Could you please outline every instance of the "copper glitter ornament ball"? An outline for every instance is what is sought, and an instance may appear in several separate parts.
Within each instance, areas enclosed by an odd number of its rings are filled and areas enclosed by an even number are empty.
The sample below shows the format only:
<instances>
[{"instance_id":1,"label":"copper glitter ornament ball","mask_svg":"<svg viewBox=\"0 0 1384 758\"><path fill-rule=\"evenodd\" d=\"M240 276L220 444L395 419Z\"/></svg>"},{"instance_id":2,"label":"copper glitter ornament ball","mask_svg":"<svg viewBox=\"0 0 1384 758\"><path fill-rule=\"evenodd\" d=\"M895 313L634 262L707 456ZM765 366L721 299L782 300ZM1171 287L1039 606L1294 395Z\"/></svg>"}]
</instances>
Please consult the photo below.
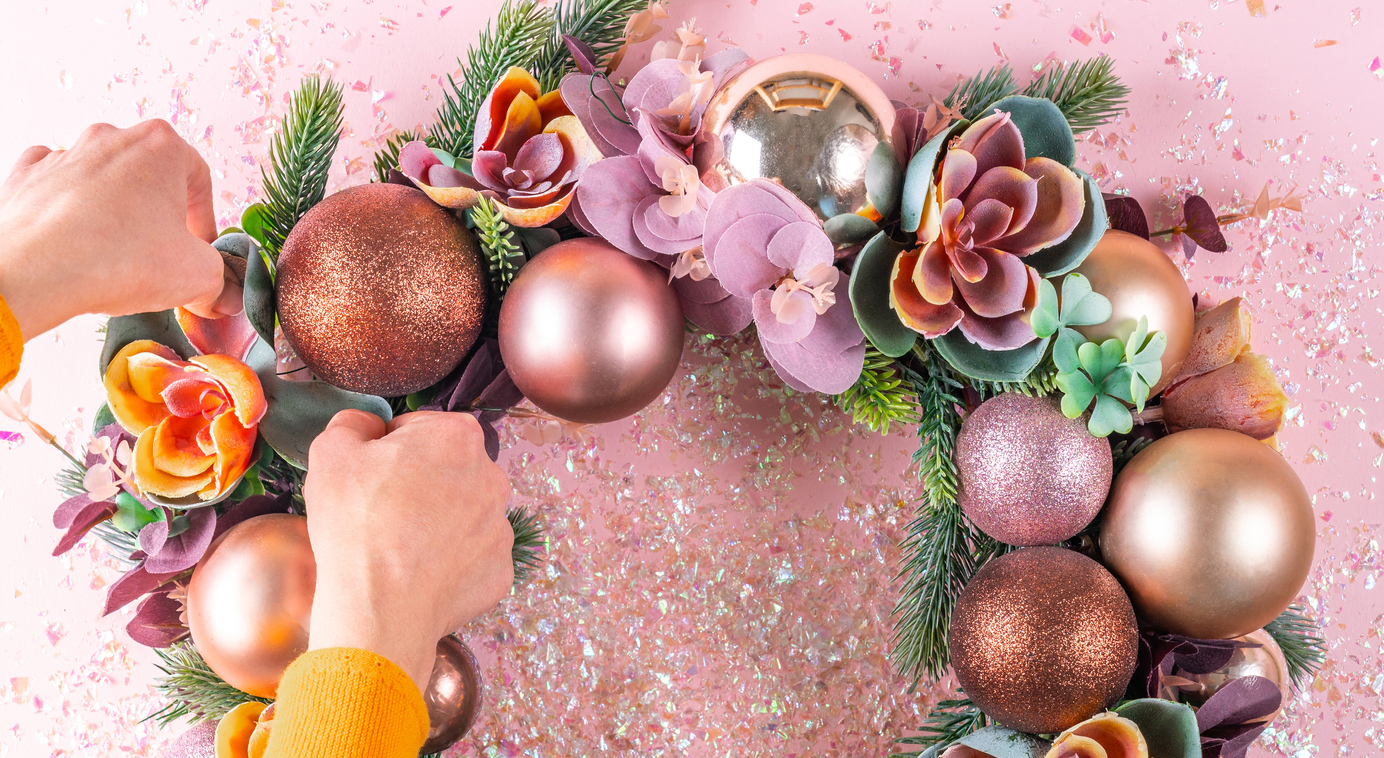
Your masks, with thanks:
<instances>
[{"instance_id":1,"label":"copper glitter ornament ball","mask_svg":"<svg viewBox=\"0 0 1384 758\"><path fill-rule=\"evenodd\" d=\"M280 323L291 345L317 378L344 389L388 397L401 396L429 387L447 375L464 357L479 335L485 310L487 287L476 238L453 213L435 204L417 189L393 184L369 184L346 189L322 201L306 213L287 238L277 263L276 296Z\"/></svg>"},{"instance_id":2,"label":"copper glitter ornament ball","mask_svg":"<svg viewBox=\"0 0 1384 758\"><path fill-rule=\"evenodd\" d=\"M216 720L208 720L192 726L171 743L163 752L159 754L159 758L217 758L215 737L218 723Z\"/></svg>"},{"instance_id":3,"label":"copper glitter ornament ball","mask_svg":"<svg viewBox=\"0 0 1384 758\"><path fill-rule=\"evenodd\" d=\"M192 641L212 670L229 684L254 696L273 698L285 668L306 649L316 576L316 565L309 540L306 517L286 514L269 514L247 519L218 538L196 566L187 590L187 618Z\"/></svg>"},{"instance_id":4,"label":"copper glitter ornament ball","mask_svg":"<svg viewBox=\"0 0 1384 758\"><path fill-rule=\"evenodd\" d=\"M503 360L516 386L539 408L555 416L576 423L607 423L635 413L659 396L674 376L683 351L684 323L681 308L662 268L627 255L600 239L578 238L559 243L543 251L520 270L507 292L499 316L499 344Z\"/></svg>"},{"instance_id":5,"label":"copper glitter ornament ball","mask_svg":"<svg viewBox=\"0 0 1384 758\"><path fill-rule=\"evenodd\" d=\"M1138 636L1133 608L1118 581L1097 562L1075 552L1056 547L1030 547L998 557L985 564L964 588L953 610L949 635L951 662L964 693L989 717L1003 726L1031 733L1058 733L1113 705L1123 694L1137 664Z\"/></svg>"},{"instance_id":6,"label":"copper glitter ornament ball","mask_svg":"<svg viewBox=\"0 0 1384 758\"><path fill-rule=\"evenodd\" d=\"M1141 618L1156 630L1205 639L1222 639L1245 635L1269 623L1293 601L1308 577L1315 546L1315 521L1308 493L1288 462L1270 447L1243 434L1219 429L1196 429L1178 432L1153 442L1128 463L1114 482L1102 522L1100 542L1104 563L1123 582Z\"/></svg>"},{"instance_id":7,"label":"copper glitter ornament ball","mask_svg":"<svg viewBox=\"0 0 1384 758\"><path fill-rule=\"evenodd\" d=\"M1099 342L1114 337L1125 341L1135 331L1141 316L1147 317L1149 332L1162 331L1167 335L1167 345L1161 360L1162 374L1149 395L1157 394L1177 375L1191 346L1195 316L1190 289L1178 268L1166 254L1150 241L1126 232L1109 230L1075 271L1089 278L1092 289L1110 300L1114 314L1100 325L1075 327L1089 340Z\"/></svg>"},{"instance_id":8,"label":"copper glitter ornament ball","mask_svg":"<svg viewBox=\"0 0 1384 758\"><path fill-rule=\"evenodd\" d=\"M693 157L703 182L716 191L758 177L777 181L809 206L824 220L839 214L869 212L865 178L871 156L879 144L889 145L896 112L888 96L866 75L836 59L819 55L795 53L768 58L752 65L723 83L707 106Z\"/></svg>"},{"instance_id":9,"label":"copper glitter ornament ball","mask_svg":"<svg viewBox=\"0 0 1384 758\"><path fill-rule=\"evenodd\" d=\"M483 695L483 685L474 655L457 635L449 635L438 642L435 662L427 688L423 695L428 710L430 725L428 737L421 750L422 754L440 753L464 737L476 720Z\"/></svg>"},{"instance_id":10,"label":"copper glitter ornament ball","mask_svg":"<svg viewBox=\"0 0 1384 758\"><path fill-rule=\"evenodd\" d=\"M1111 449L1108 440L1090 435L1082 419L1067 419L1055 397L1029 397L1016 393L1005 393L984 402L964 420L956 441L955 458L961 485L957 500L968 518L985 533L1001 542L1019 546L1054 544L1074 536L1095 518L1106 498L1113 474Z\"/></svg>"}]
</instances>

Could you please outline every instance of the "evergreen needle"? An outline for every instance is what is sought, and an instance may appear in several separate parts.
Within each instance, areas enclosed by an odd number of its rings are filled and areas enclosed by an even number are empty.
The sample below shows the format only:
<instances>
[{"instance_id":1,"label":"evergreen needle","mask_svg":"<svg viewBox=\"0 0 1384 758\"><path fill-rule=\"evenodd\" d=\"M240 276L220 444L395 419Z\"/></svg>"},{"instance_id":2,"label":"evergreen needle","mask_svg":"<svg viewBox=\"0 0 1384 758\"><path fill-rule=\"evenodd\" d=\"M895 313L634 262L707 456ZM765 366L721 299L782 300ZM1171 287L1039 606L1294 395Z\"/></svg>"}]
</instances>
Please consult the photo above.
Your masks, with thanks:
<instances>
[{"instance_id":1,"label":"evergreen needle","mask_svg":"<svg viewBox=\"0 0 1384 758\"><path fill-rule=\"evenodd\" d=\"M547 540L537 516L522 508L508 510L507 516L514 534L512 553L514 568L514 580L516 584L527 581L542 563L541 553L546 550Z\"/></svg>"},{"instance_id":2,"label":"evergreen needle","mask_svg":"<svg viewBox=\"0 0 1384 758\"><path fill-rule=\"evenodd\" d=\"M331 162L339 141L343 119L342 86L316 75L305 78L291 97L288 111L271 141L268 159L269 165L262 173L268 222L265 226L266 247L275 261L287 236L302 215L324 198Z\"/></svg>"},{"instance_id":3,"label":"evergreen needle","mask_svg":"<svg viewBox=\"0 0 1384 758\"><path fill-rule=\"evenodd\" d=\"M255 697L233 687L220 678L209 666L189 639L184 639L166 648L154 649L161 661L156 667L164 674L154 683L154 689L170 702L164 707L149 716L163 726L185 717L192 723L218 719L237 705L247 701L272 702L266 699Z\"/></svg>"},{"instance_id":4,"label":"evergreen needle","mask_svg":"<svg viewBox=\"0 0 1384 758\"><path fill-rule=\"evenodd\" d=\"M855 422L867 425L872 431L887 434L891 426L918 423L917 401L911 390L905 383L902 373L895 360L884 355L867 342L864 369L855 384L845 392L834 397L835 402L842 410L851 415Z\"/></svg>"},{"instance_id":5,"label":"evergreen needle","mask_svg":"<svg viewBox=\"0 0 1384 758\"><path fill-rule=\"evenodd\" d=\"M630 16L648 6L647 0L558 0L553 9L554 26L550 35L531 65L532 70L544 91L556 89L564 75L573 69L571 57L562 36L569 35L586 43L595 52L597 66L603 66L624 43L624 28Z\"/></svg>"},{"instance_id":6,"label":"evergreen needle","mask_svg":"<svg viewBox=\"0 0 1384 758\"><path fill-rule=\"evenodd\" d=\"M919 755L931 745L948 745L988 725L990 721L979 708L968 699L948 699L939 701L926 718L917 735L899 739L896 743L921 746L922 750L897 753L889 758L912 758Z\"/></svg>"},{"instance_id":7,"label":"evergreen needle","mask_svg":"<svg viewBox=\"0 0 1384 758\"><path fill-rule=\"evenodd\" d=\"M1263 628L1279 646L1288 665L1293 688L1298 690L1313 676L1325 660L1325 641L1320 635L1319 625L1307 615L1305 607L1294 603Z\"/></svg>"},{"instance_id":8,"label":"evergreen needle","mask_svg":"<svg viewBox=\"0 0 1384 758\"><path fill-rule=\"evenodd\" d=\"M478 203L468 211L468 220L476 231L485 259L489 280L493 291L499 298L503 297L518 270L527 259L517 234L504 219L493 202L485 197L481 197Z\"/></svg>"},{"instance_id":9,"label":"evergreen needle","mask_svg":"<svg viewBox=\"0 0 1384 758\"><path fill-rule=\"evenodd\" d=\"M1054 102L1064 114L1076 136L1106 124L1123 112L1130 90L1113 72L1114 59L1107 55L1075 63L1064 63L1048 68L1023 91L1026 96L1046 98Z\"/></svg>"}]
</instances>

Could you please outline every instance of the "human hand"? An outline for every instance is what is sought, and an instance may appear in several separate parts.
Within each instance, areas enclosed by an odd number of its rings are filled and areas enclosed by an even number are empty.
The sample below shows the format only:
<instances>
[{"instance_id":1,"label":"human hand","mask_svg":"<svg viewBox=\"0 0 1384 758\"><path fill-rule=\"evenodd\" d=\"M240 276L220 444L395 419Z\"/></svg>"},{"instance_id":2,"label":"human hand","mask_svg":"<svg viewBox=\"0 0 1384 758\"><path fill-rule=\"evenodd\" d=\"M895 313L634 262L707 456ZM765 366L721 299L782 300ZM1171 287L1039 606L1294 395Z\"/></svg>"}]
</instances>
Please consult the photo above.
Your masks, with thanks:
<instances>
[{"instance_id":1,"label":"human hand","mask_svg":"<svg viewBox=\"0 0 1384 758\"><path fill-rule=\"evenodd\" d=\"M89 126L70 149L53 151L39 145L25 150L0 188L0 293L14 314L26 341L82 313L130 314L182 306L209 319L241 312L240 283L227 271L218 252L209 244L216 236L211 179L207 164L164 120L150 120L124 130L103 123Z\"/></svg>"},{"instance_id":2,"label":"human hand","mask_svg":"<svg viewBox=\"0 0 1384 758\"><path fill-rule=\"evenodd\" d=\"M309 449L311 465L304 488L310 538L318 567L311 621L309 649L349 647L371 650L395 662L425 691L432 668L437 641L500 602L513 584L511 549L514 535L504 512L510 491L507 476L486 455L480 426L470 414L431 412L407 413L388 423L364 411L348 410L338 413Z\"/></svg>"}]
</instances>

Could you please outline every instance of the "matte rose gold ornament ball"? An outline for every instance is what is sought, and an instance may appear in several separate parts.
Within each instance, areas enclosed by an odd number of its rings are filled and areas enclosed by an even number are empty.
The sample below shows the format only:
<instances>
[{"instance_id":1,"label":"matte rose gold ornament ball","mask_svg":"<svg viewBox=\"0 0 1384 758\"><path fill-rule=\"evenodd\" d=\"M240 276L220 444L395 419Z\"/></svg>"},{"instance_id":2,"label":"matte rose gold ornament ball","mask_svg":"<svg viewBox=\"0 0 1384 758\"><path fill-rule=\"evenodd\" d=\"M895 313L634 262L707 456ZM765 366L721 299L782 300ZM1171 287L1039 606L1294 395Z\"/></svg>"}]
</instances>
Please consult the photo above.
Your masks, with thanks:
<instances>
[{"instance_id":1,"label":"matte rose gold ornament ball","mask_svg":"<svg viewBox=\"0 0 1384 758\"><path fill-rule=\"evenodd\" d=\"M194 645L213 671L229 684L254 696L273 698L285 668L306 649L317 568L309 540L306 518L292 514L269 514L247 519L216 539L195 568L187 590L187 620Z\"/></svg>"},{"instance_id":2,"label":"matte rose gold ornament ball","mask_svg":"<svg viewBox=\"0 0 1384 758\"><path fill-rule=\"evenodd\" d=\"M474 655L457 635L449 635L438 642L435 662L428 685L423 695L429 713L430 727L428 737L419 753L425 754L439 753L459 741L470 729L478 716L483 694L483 685Z\"/></svg>"},{"instance_id":3,"label":"matte rose gold ornament ball","mask_svg":"<svg viewBox=\"0 0 1384 758\"><path fill-rule=\"evenodd\" d=\"M541 410L574 423L605 423L638 412L661 394L676 372L683 351L684 323L681 308L662 268L632 257L599 239L581 238L561 242L547 249L522 267L508 290L500 310L498 340L503 360L516 386Z\"/></svg>"},{"instance_id":4,"label":"matte rose gold ornament ball","mask_svg":"<svg viewBox=\"0 0 1384 758\"><path fill-rule=\"evenodd\" d=\"M1190 289L1178 268L1166 254L1150 241L1126 232L1111 230L1106 232L1075 272L1087 276L1094 291L1109 298L1114 314L1100 325L1075 327L1089 340L1099 342L1114 337L1124 341L1136 330L1141 315L1147 317L1149 332L1162 331L1167 335L1167 345L1161 360L1162 372L1159 380L1151 389L1150 395L1158 393L1176 376L1191 346L1195 316Z\"/></svg>"},{"instance_id":5,"label":"matte rose gold ornament ball","mask_svg":"<svg viewBox=\"0 0 1384 758\"><path fill-rule=\"evenodd\" d=\"M304 215L287 238L277 263L276 294L279 318L287 340L317 378L344 389L387 397L400 396L423 389L445 377L465 356L480 333L488 289L475 237L451 211L435 204L420 190L399 185L378 183L348 188L322 201Z\"/></svg>"},{"instance_id":6,"label":"matte rose gold ornament ball","mask_svg":"<svg viewBox=\"0 0 1384 758\"><path fill-rule=\"evenodd\" d=\"M1222 639L1246 635L1275 619L1299 593L1310 569L1315 545L1315 521L1308 493L1288 462L1269 446L1241 433L1218 429L1196 429L1178 432L1153 442L1128 463L1114 482L1102 522L1100 542L1104 563L1124 584L1140 617L1156 630L1205 639Z\"/></svg>"},{"instance_id":7,"label":"matte rose gold ornament ball","mask_svg":"<svg viewBox=\"0 0 1384 758\"><path fill-rule=\"evenodd\" d=\"M1029 547L998 557L983 565L960 594L953 611L949 633L950 660L963 691L987 716L1004 726L1031 733L1058 733L1100 712L1120 699L1137 664L1138 636L1133 608L1117 580L1097 562L1076 552L1056 547Z\"/></svg>"},{"instance_id":8,"label":"matte rose gold ornament ball","mask_svg":"<svg viewBox=\"0 0 1384 758\"><path fill-rule=\"evenodd\" d=\"M964 420L956 440L955 457L961 485L957 498L966 516L985 533L1001 542L1019 546L1054 544L1074 536L1092 521L1104 504L1113 473L1111 449L1108 440L1090 435L1083 420L1065 418L1055 397L1030 397L1016 393L1004 393L984 402Z\"/></svg>"}]
</instances>

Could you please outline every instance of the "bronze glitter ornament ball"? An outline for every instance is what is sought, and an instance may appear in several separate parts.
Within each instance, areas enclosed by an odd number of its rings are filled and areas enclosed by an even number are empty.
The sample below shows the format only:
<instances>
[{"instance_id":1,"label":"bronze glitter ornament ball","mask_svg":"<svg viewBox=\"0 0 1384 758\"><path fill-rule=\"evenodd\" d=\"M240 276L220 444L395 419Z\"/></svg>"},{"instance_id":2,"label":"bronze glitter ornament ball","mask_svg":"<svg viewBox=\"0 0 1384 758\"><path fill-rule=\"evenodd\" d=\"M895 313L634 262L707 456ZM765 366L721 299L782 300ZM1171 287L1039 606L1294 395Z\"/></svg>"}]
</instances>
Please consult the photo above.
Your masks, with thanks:
<instances>
[{"instance_id":1,"label":"bronze glitter ornament ball","mask_svg":"<svg viewBox=\"0 0 1384 758\"><path fill-rule=\"evenodd\" d=\"M1114 705L1124 692L1137 664L1138 636L1133 608L1117 580L1096 561L1060 547L1029 547L996 558L982 566L961 593L954 608L949 633L950 659L963 692L989 717L1003 726L1030 733L1058 733Z\"/></svg>"},{"instance_id":2,"label":"bronze glitter ornament ball","mask_svg":"<svg viewBox=\"0 0 1384 758\"><path fill-rule=\"evenodd\" d=\"M662 268L635 258L596 238L580 238L561 242L541 252L520 270L507 292L499 314L499 345L506 368L518 389L543 411L574 423L602 423L617 420L639 411L662 393L677 370L683 350L684 324L681 308Z\"/></svg>"},{"instance_id":3,"label":"bronze glitter ornament ball","mask_svg":"<svg viewBox=\"0 0 1384 758\"><path fill-rule=\"evenodd\" d=\"M219 721L214 720L204 721L189 728L171 743L163 752L159 754L159 758L217 758L215 736Z\"/></svg>"},{"instance_id":4,"label":"bronze glitter ornament ball","mask_svg":"<svg viewBox=\"0 0 1384 758\"><path fill-rule=\"evenodd\" d=\"M1161 360L1162 373L1158 382L1151 388L1150 396L1159 393L1177 375L1191 346L1195 316L1190 289L1178 268L1166 254L1150 241L1126 232L1109 230L1075 271L1089 278L1092 289L1111 300L1113 315L1100 325L1074 327L1090 341L1099 342L1114 337L1125 341L1135 331L1141 316L1147 317L1149 332L1162 331L1167 335L1167 345Z\"/></svg>"},{"instance_id":5,"label":"bronze glitter ornament ball","mask_svg":"<svg viewBox=\"0 0 1384 758\"><path fill-rule=\"evenodd\" d=\"M428 711L430 723L428 738L420 750L421 754L440 753L464 737L476 720L483 695L483 685L474 655L457 635L449 635L438 642L435 662L428 685L423 695Z\"/></svg>"},{"instance_id":6,"label":"bronze glitter ornament ball","mask_svg":"<svg viewBox=\"0 0 1384 758\"><path fill-rule=\"evenodd\" d=\"M871 78L838 60L822 55L795 53L768 58L752 65L723 83L707 106L693 158L704 183L716 191L755 178L775 179L825 219L840 214L861 212L867 205L865 177L870 158L878 144L889 144L896 114L892 102Z\"/></svg>"},{"instance_id":7,"label":"bronze glitter ornament ball","mask_svg":"<svg viewBox=\"0 0 1384 758\"><path fill-rule=\"evenodd\" d=\"M418 189L392 184L368 184L347 189L327 198L307 212L288 236L277 263L276 298L281 326L291 345L317 378L344 389L388 397L401 396L429 387L447 375L465 356L479 335L485 310L487 287L476 238L451 211L437 205Z\"/></svg>"},{"instance_id":8,"label":"bronze glitter ornament ball","mask_svg":"<svg viewBox=\"0 0 1384 758\"><path fill-rule=\"evenodd\" d=\"M306 517L286 514L269 514L247 519L216 539L195 568L186 593L187 620L194 645L213 671L229 684L254 696L274 698L283 672L296 657L306 651L317 568L309 540Z\"/></svg>"},{"instance_id":9,"label":"bronze glitter ornament ball","mask_svg":"<svg viewBox=\"0 0 1384 758\"><path fill-rule=\"evenodd\" d=\"M1109 441L1090 435L1083 420L1065 418L1055 397L1030 397L1016 393L1005 393L984 402L964 420L956 440L954 459L960 476L959 504L969 519L986 534L1004 543L1023 546L1053 544L1074 536L1093 520L1103 505L1114 473Z\"/></svg>"},{"instance_id":10,"label":"bronze glitter ornament ball","mask_svg":"<svg viewBox=\"0 0 1384 758\"><path fill-rule=\"evenodd\" d=\"M1102 522L1100 542L1104 563L1123 582L1141 618L1156 630L1202 639L1223 639L1246 635L1270 622L1292 602L1308 577L1315 546L1315 521L1308 492L1282 455L1247 435L1220 429L1196 429L1178 432L1153 442L1130 461L1114 482Z\"/></svg>"}]
</instances>

